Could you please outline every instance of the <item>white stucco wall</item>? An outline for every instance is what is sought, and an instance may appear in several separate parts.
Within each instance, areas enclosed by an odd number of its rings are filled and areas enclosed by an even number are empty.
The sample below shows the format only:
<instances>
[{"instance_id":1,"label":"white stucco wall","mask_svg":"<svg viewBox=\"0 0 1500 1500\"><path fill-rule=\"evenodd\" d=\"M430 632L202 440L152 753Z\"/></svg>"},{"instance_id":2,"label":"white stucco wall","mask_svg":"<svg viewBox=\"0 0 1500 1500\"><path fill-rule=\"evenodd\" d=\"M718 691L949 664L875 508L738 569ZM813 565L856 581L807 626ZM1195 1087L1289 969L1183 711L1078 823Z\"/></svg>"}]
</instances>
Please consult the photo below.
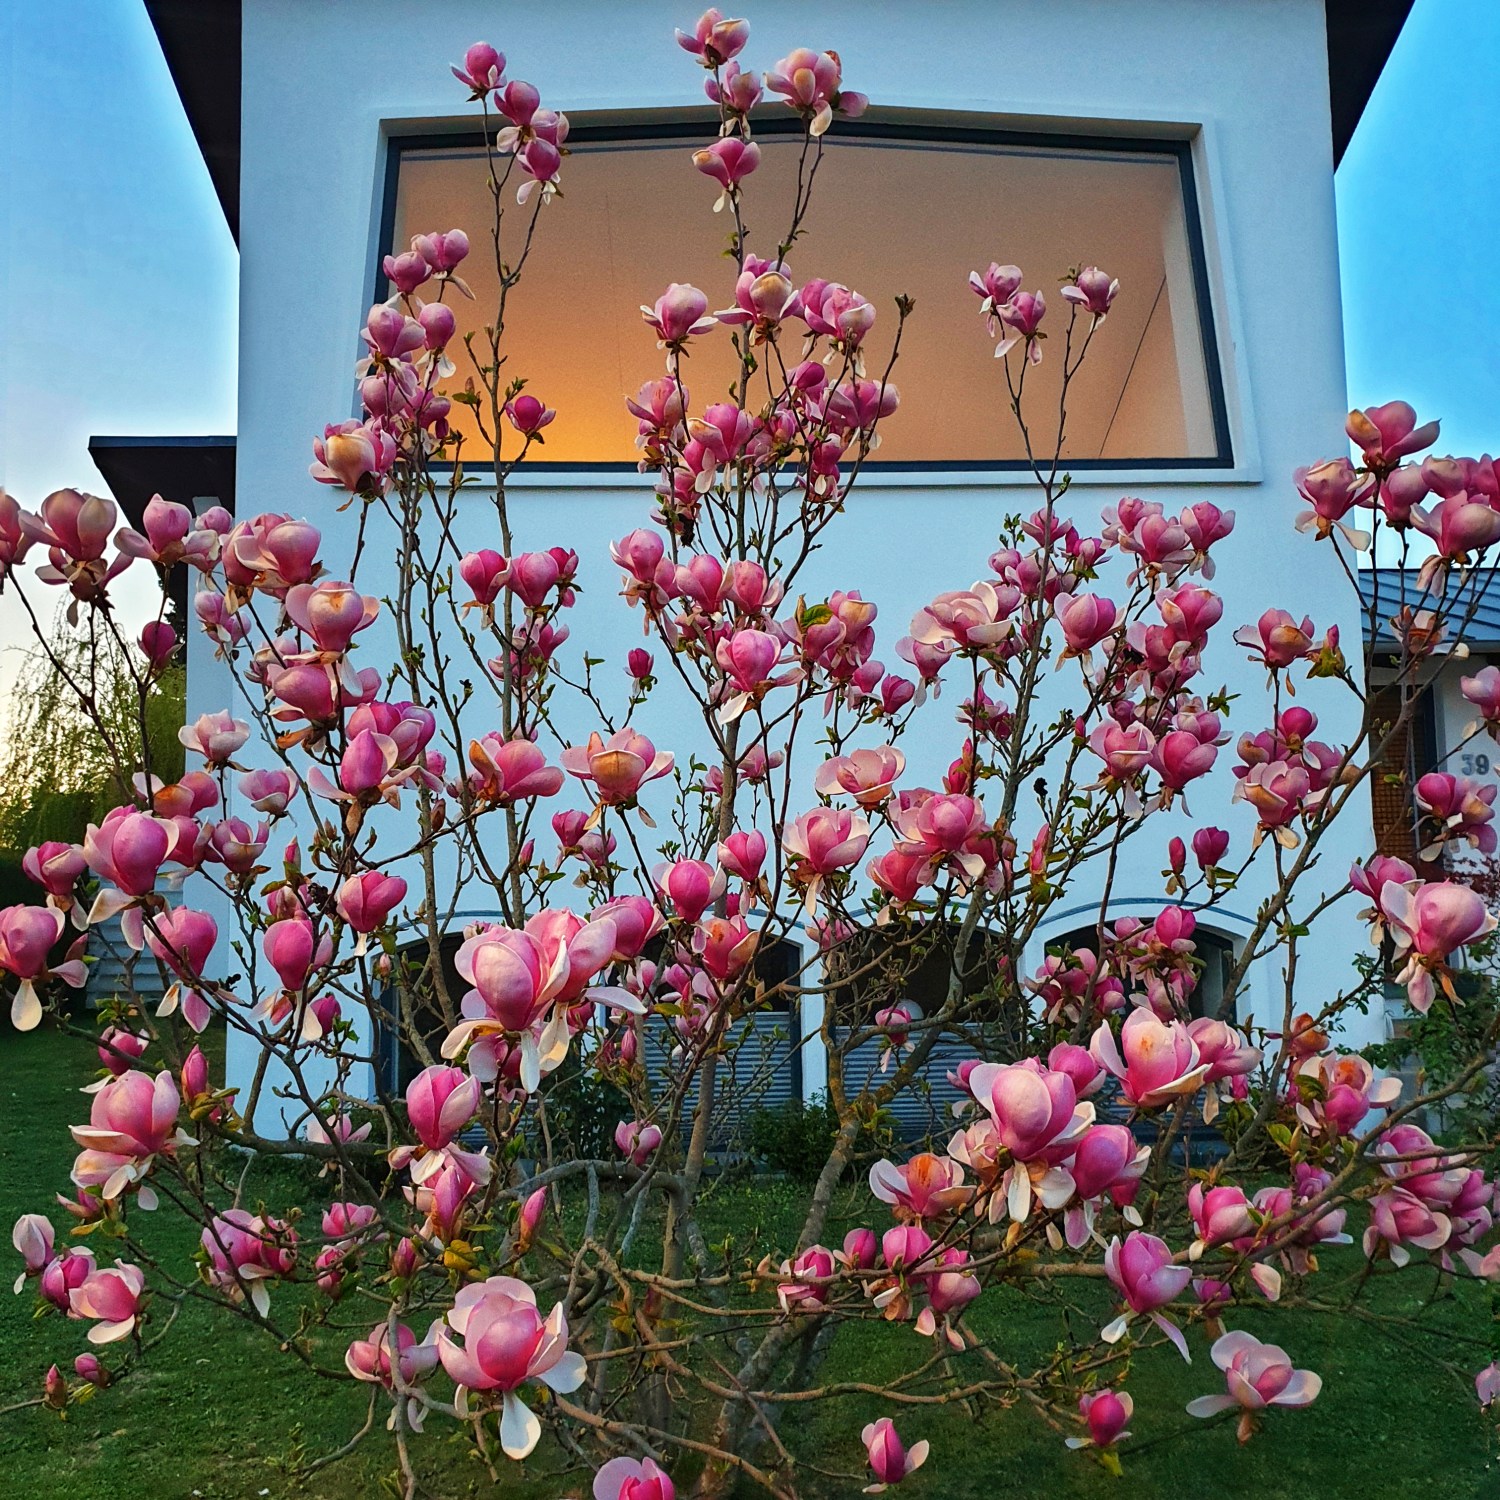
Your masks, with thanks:
<instances>
[{"instance_id":1,"label":"white stucco wall","mask_svg":"<svg viewBox=\"0 0 1500 1500\"><path fill-rule=\"evenodd\" d=\"M1213 584L1226 600L1226 618L1204 676L1240 694L1231 722L1236 731L1265 724L1264 674L1228 642L1231 629L1275 603L1360 639L1356 602L1325 548L1293 533L1292 468L1338 450L1345 404L1322 0L967 0L756 0L748 64L760 68L800 43L838 48L848 82L880 104L983 113L1191 138L1236 459L1234 470L1085 477L1062 508L1091 522L1123 493L1145 494L1174 508L1207 498L1239 515ZM417 10L385 0L244 0L239 473L239 511L292 510L335 530L337 495L306 477L311 436L352 411L352 366L371 279L387 131L468 113L448 67L472 40L488 39L508 55L511 75L536 82L546 103L574 113L700 104L702 72L672 44L672 27L692 21L692 8L650 0L498 8L475 0L431 0ZM881 604L879 655L889 663L914 610L937 592L980 577L1001 515L1034 502L1012 477L906 476L862 480L851 516L818 563L809 588L855 587ZM646 520L648 489L632 475L624 479L513 481L511 507L521 547L567 543L580 551L587 590L570 619L574 641L631 638L640 627L619 601L606 543ZM1323 1003L1344 980L1362 933L1350 909L1325 917L1300 964L1309 1004ZM1231 745L1212 779L1189 798L1199 819L1228 827L1243 850L1254 822L1247 808L1229 806ZM1166 840L1190 825L1174 813L1136 844L1141 898L1118 911L1157 909ZM1354 814L1327 847L1317 875L1335 885L1369 842L1369 817ZM926 756L913 752L912 782L930 784L959 738L944 713ZM193 709L225 702L224 677L193 641ZM1328 740L1350 731L1352 708L1317 684L1298 699L1322 710ZM1261 965L1244 1010L1273 1026L1270 966ZM1095 893L1086 879L1060 910L1057 932L1081 922ZM928 275L961 278L971 267L943 264L940 236L920 250ZM1232 934L1247 922L1264 887L1235 895L1223 926ZM659 280L710 281L714 267L663 264ZM471 546L497 545L477 503ZM707 211L687 179L683 212ZM643 339L641 379L655 373Z\"/></svg>"}]
</instances>

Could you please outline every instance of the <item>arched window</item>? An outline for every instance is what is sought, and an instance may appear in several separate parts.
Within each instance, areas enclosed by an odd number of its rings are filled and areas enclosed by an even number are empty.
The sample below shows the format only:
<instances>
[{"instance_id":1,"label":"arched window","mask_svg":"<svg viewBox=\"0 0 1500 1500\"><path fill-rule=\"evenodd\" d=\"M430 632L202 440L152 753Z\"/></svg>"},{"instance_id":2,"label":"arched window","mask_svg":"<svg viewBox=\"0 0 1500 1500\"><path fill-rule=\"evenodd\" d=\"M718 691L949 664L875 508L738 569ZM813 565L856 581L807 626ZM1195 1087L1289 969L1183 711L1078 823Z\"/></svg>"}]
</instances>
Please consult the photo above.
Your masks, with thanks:
<instances>
[{"instance_id":1,"label":"arched window","mask_svg":"<svg viewBox=\"0 0 1500 1500\"><path fill-rule=\"evenodd\" d=\"M437 1057L448 1027L438 997L438 988L431 978L422 977L430 956L426 938L402 946L397 952L397 968L383 994L383 1003L392 1021L382 1030L380 1058L385 1086L393 1093L401 1093L424 1066L407 1038L410 1030L420 1035L432 1056ZM462 931L454 930L440 936L438 954L442 986L455 1010L470 985L456 972L455 957L464 940Z\"/></svg>"},{"instance_id":2,"label":"arched window","mask_svg":"<svg viewBox=\"0 0 1500 1500\"><path fill-rule=\"evenodd\" d=\"M802 1099L802 1066L794 1004L805 960L800 946L786 938L762 944L753 963L754 991L744 996L749 1011L727 1027L718 1044L710 1141L716 1151L734 1151L741 1146L744 1129L755 1111L781 1107ZM648 1016L642 1029L642 1050L649 1089L655 1098L663 1097L694 1061L675 1016ZM690 1127L696 1108L698 1085L696 1074L686 1085L681 1118L685 1129ZM664 946L658 939L647 953L659 962Z\"/></svg>"},{"instance_id":3,"label":"arched window","mask_svg":"<svg viewBox=\"0 0 1500 1500\"><path fill-rule=\"evenodd\" d=\"M952 1105L965 1097L947 1076L962 1062L977 1057L1003 1062L1019 1056L1024 1048L1025 1010L1013 980L1008 980L1001 962L1000 936L984 929L972 934L961 957L958 923L865 928L831 951L824 964L829 1033L833 1044L828 1064L831 1073L839 1069L846 1098L881 1086L904 1057L885 1036L869 1034L878 1013L905 1003L916 1017L913 1038L923 1035L923 1023L941 1013L958 985L958 1002L915 1079L884 1106L894 1130L906 1141L945 1142L956 1126Z\"/></svg>"},{"instance_id":4,"label":"arched window","mask_svg":"<svg viewBox=\"0 0 1500 1500\"><path fill-rule=\"evenodd\" d=\"M1235 944L1228 936L1200 922L1193 933L1196 958L1200 966L1197 981L1189 995L1187 1005L1189 1019L1218 1016L1236 961ZM1074 929L1045 943L1048 954L1081 950L1098 953L1098 924ZM1235 1020L1233 1014L1225 1019Z\"/></svg>"}]
</instances>

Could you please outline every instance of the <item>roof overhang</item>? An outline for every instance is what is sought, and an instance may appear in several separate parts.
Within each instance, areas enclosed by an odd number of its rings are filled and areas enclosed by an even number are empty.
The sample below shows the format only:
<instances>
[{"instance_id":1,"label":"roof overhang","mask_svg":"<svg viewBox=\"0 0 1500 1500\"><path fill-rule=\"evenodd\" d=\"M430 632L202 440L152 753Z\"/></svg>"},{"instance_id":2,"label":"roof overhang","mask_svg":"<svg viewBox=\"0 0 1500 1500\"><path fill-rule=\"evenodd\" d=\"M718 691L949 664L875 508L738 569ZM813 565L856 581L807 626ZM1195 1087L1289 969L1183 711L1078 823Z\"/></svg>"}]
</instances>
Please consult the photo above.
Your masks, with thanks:
<instances>
[{"instance_id":1,"label":"roof overhang","mask_svg":"<svg viewBox=\"0 0 1500 1500\"><path fill-rule=\"evenodd\" d=\"M140 529L146 506L154 495L192 507L195 501L219 505L233 513L235 506L235 437L217 436L92 436L87 450L132 527Z\"/></svg>"},{"instance_id":2,"label":"roof overhang","mask_svg":"<svg viewBox=\"0 0 1500 1500\"><path fill-rule=\"evenodd\" d=\"M236 438L221 435L193 437L92 436L87 449L132 528L142 530L145 507L155 495L186 505L200 513L215 503L234 513ZM188 569L181 564L171 569L166 590L176 606L179 621L188 618Z\"/></svg>"},{"instance_id":3,"label":"roof overhang","mask_svg":"<svg viewBox=\"0 0 1500 1500\"><path fill-rule=\"evenodd\" d=\"M144 0L149 15L231 231L238 244L241 122L241 0ZM1325 0L1333 156L1336 164L1342 158L1410 10L1414 0Z\"/></svg>"},{"instance_id":4,"label":"roof overhang","mask_svg":"<svg viewBox=\"0 0 1500 1500\"><path fill-rule=\"evenodd\" d=\"M146 8L233 237L238 244L241 125L241 0L146 0Z\"/></svg>"}]
</instances>

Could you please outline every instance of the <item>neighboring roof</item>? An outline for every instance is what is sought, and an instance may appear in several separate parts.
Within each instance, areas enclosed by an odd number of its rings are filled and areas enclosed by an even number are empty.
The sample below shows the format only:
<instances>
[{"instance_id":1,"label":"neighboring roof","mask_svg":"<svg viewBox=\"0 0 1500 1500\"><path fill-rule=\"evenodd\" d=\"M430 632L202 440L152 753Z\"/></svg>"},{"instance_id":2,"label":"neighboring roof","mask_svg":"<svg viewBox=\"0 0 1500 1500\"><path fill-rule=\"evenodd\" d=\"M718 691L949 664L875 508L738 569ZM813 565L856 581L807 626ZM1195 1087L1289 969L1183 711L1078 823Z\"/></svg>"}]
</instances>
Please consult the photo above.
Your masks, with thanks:
<instances>
[{"instance_id":1,"label":"neighboring roof","mask_svg":"<svg viewBox=\"0 0 1500 1500\"><path fill-rule=\"evenodd\" d=\"M144 510L154 495L190 506L194 500L210 497L232 513L235 507L235 467L236 439L232 436L171 437L92 436L88 445L89 453L132 528L142 530ZM179 622L188 619L188 569L180 564L171 570L167 591L175 606Z\"/></svg>"},{"instance_id":2,"label":"neighboring roof","mask_svg":"<svg viewBox=\"0 0 1500 1500\"><path fill-rule=\"evenodd\" d=\"M87 449L131 525L139 530L146 505L155 494L188 506L197 498L212 497L232 513L235 505L235 461L236 439L232 436L92 436Z\"/></svg>"},{"instance_id":3,"label":"neighboring roof","mask_svg":"<svg viewBox=\"0 0 1500 1500\"><path fill-rule=\"evenodd\" d=\"M241 0L144 0L148 12L231 231L238 244L241 75ZM1325 0L1333 154L1336 165L1342 158L1410 10L1414 0Z\"/></svg>"},{"instance_id":4,"label":"neighboring roof","mask_svg":"<svg viewBox=\"0 0 1500 1500\"><path fill-rule=\"evenodd\" d=\"M1390 619L1405 605L1415 609L1433 609L1436 601L1417 584L1418 569L1387 568L1363 569L1357 574L1363 610L1363 635L1366 644L1394 651L1398 647ZM1500 650L1500 570L1487 568L1473 570L1461 584L1453 585L1442 601L1446 618L1451 621L1450 634L1460 637L1473 650ZM1371 623L1372 608L1377 616L1373 635Z\"/></svg>"}]
</instances>

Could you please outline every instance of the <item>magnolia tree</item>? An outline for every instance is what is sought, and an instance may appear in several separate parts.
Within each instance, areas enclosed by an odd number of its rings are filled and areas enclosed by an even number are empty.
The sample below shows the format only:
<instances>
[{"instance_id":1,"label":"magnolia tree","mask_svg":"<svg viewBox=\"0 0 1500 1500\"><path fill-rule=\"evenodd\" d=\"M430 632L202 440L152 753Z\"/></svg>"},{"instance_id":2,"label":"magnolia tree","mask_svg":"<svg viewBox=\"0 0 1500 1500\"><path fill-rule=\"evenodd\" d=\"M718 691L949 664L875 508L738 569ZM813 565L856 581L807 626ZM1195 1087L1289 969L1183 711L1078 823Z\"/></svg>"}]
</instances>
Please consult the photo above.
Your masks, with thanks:
<instances>
[{"instance_id":1,"label":"magnolia tree","mask_svg":"<svg viewBox=\"0 0 1500 1500\"><path fill-rule=\"evenodd\" d=\"M976 340L994 340L996 404L1024 435L1038 496L1029 517L1006 522L980 581L935 596L877 658L877 606L850 589L808 596L809 562L859 511L850 496L886 422L902 420L892 374L911 300L897 299L891 330L850 286L791 275L830 123L865 110L834 53L797 49L759 77L739 64L749 28L710 10L678 43L702 65L721 128L691 162L717 185L734 264L720 295L677 281L642 311L648 380L628 402L656 510L609 546L517 551L506 483L554 418L507 363L506 320L565 174L567 123L481 43L452 71L483 116L499 296L470 337L455 332L471 240L459 229L421 235L384 262L395 295L368 313L358 390L366 415L317 437L312 476L345 495L338 539L284 513L237 519L153 500L140 530L118 529L111 502L65 489L30 514L0 495L0 569L64 587L96 640L121 638L110 585L130 563L196 573L195 621L236 676L240 696L182 730L191 768L169 785L150 766L80 845L42 844L25 861L46 899L0 912L0 967L15 981L14 1023L35 1027L85 975L86 945L116 916L134 974L158 973L166 998L109 1003L61 1228L38 1212L15 1225L21 1279L88 1349L36 1399L58 1409L146 1364L185 1298L210 1302L316 1372L366 1383L412 1495L423 1431L458 1424L496 1474L533 1454L591 1473L597 1500L653 1500L750 1481L787 1497L806 1485L784 1417L811 1402L876 1401L885 1412L825 1459L883 1489L925 1462L924 1417L943 1402L1025 1407L1111 1469L1128 1425L1175 1426L1176 1414L1131 1410L1130 1362L1210 1353L1193 1416L1237 1419L1240 1438L1319 1397L1320 1376L1236 1326L1238 1310L1332 1309L1320 1248L1362 1236L1346 1299L1411 1264L1455 1277L1500 1278L1482 1139L1436 1146L1397 1084L1336 1043L1341 1018L1392 974L1418 1010L1457 1003L1449 963L1496 924L1470 887L1380 856L1308 895L1307 876L1338 817L1368 820L1368 780L1465 624L1453 588L1500 538L1500 478L1489 460L1417 458L1438 436L1400 402L1349 416L1354 453L1297 471L1306 538L1349 576L1373 529L1432 539L1416 597L1384 606L1400 713L1333 745L1318 738L1317 694L1366 696L1335 635L1278 606L1232 635L1268 683L1235 705L1202 674L1224 607L1209 585L1233 515L1126 498L1098 519L1067 511L1060 448L1068 392L1122 289L1094 265L1068 271L1053 305L1008 264L973 274ZM794 1044L824 1049L831 1131L787 1242L757 1259L708 1245L702 1210L756 1014L786 1007ZM1066 1277L1098 1285L1103 1315L1030 1365L974 1331L998 1286L1049 1298ZM752 245L741 210L761 156L751 117L785 105L802 123L795 197L777 240ZM1341 899L1368 906L1373 956L1340 993L1299 994L1296 977L1315 919ZM613 573L648 640L605 675L603 644L568 642L578 577ZM1200 920L1246 890L1263 892L1215 1012L1191 1018ZM956 1050L954 1119L916 1150L869 1151L878 1121ZM1445 772L1417 789L1435 848L1494 845L1490 792ZM1156 917L1112 919L1124 867L1142 890L1138 837L1192 791L1194 821L1171 843ZM248 1198L246 1152L311 1157L328 1187L313 1205ZM1101 890L1089 940L1025 964L1085 874ZM848 1353L848 1324L889 1322L907 1368L875 1386ZM153 1256L142 1215L187 1214L202 1231L196 1265ZM713 339L733 350L735 379L716 402L689 399L690 356ZM179 646L163 619L129 644L142 701ZM909 784L903 747L921 719L951 765L935 789ZM214 1023L256 1059L228 1088L194 1038ZM1279 991L1257 1025L1237 1023L1251 966L1275 968ZM1500 670L1464 681L1484 729L1500 723ZM574 1129L584 1097L621 1102L614 1139ZM465 551L458 510L491 501L490 545ZM1496 1040L1490 1031L1444 1089L1467 1088ZM641 732L665 700L674 749ZM1224 754L1232 800L1204 779ZM1043 359L1060 366L1038 417Z\"/></svg>"}]
</instances>

